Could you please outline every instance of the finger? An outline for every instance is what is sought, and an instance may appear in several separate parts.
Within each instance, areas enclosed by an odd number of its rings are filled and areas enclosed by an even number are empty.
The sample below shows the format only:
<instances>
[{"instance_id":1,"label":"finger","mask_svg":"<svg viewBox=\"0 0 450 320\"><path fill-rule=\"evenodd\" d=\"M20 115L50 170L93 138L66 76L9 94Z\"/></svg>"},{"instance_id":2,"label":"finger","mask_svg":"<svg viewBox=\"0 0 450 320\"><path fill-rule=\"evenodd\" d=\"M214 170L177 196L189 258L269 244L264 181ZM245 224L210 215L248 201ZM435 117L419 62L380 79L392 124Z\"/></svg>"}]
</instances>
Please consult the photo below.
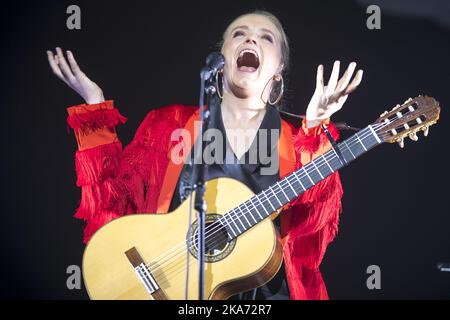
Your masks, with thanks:
<instances>
[{"instance_id":1,"label":"finger","mask_svg":"<svg viewBox=\"0 0 450 320\"><path fill-rule=\"evenodd\" d=\"M348 84L349 84L350 80L351 79L356 67L356 63L355 62L351 62L353 63L350 63L347 69L342 77L339 81L336 88L336 91L340 92L344 91Z\"/></svg>"},{"instance_id":2,"label":"finger","mask_svg":"<svg viewBox=\"0 0 450 320\"><path fill-rule=\"evenodd\" d=\"M322 92L324 88L323 71L323 65L319 65L317 69L316 82L316 90L321 90Z\"/></svg>"},{"instance_id":3,"label":"finger","mask_svg":"<svg viewBox=\"0 0 450 320\"><path fill-rule=\"evenodd\" d=\"M349 84L345 90L344 94L347 95L352 92L358 87L362 80L363 74L363 70L358 70L358 71L355 76L351 83Z\"/></svg>"},{"instance_id":4,"label":"finger","mask_svg":"<svg viewBox=\"0 0 450 320\"><path fill-rule=\"evenodd\" d=\"M74 76L77 77L81 76L83 74L78 65L71 51L68 50L67 53L68 60L72 71L73 71Z\"/></svg>"},{"instance_id":5,"label":"finger","mask_svg":"<svg viewBox=\"0 0 450 320\"><path fill-rule=\"evenodd\" d=\"M75 78L68 64L67 63L62 51L61 48L58 47L56 48L58 60L61 71L63 75L67 81L71 82L75 81Z\"/></svg>"},{"instance_id":6,"label":"finger","mask_svg":"<svg viewBox=\"0 0 450 320\"><path fill-rule=\"evenodd\" d=\"M333 114L340 110L347 99L348 97L348 95L340 95L336 100L337 103L333 103L330 107L326 109L324 113L329 117Z\"/></svg>"},{"instance_id":7,"label":"finger","mask_svg":"<svg viewBox=\"0 0 450 320\"><path fill-rule=\"evenodd\" d=\"M54 55L54 59L56 63L58 66L59 69L60 67L60 63L57 55Z\"/></svg>"},{"instance_id":8,"label":"finger","mask_svg":"<svg viewBox=\"0 0 450 320\"><path fill-rule=\"evenodd\" d=\"M47 53L49 63L52 70L54 74L60 78L62 80L64 80L64 76L62 74L57 61L57 56L54 56L52 52L48 50Z\"/></svg>"},{"instance_id":9,"label":"finger","mask_svg":"<svg viewBox=\"0 0 450 320\"><path fill-rule=\"evenodd\" d=\"M327 86L326 94L330 95L335 91L338 79L339 73L340 61L335 61L334 63L332 72L328 83Z\"/></svg>"},{"instance_id":10,"label":"finger","mask_svg":"<svg viewBox=\"0 0 450 320\"><path fill-rule=\"evenodd\" d=\"M347 99L349 95L347 94L345 95L341 95L337 100L336 106L336 110L333 111L333 113L341 109L343 105Z\"/></svg>"}]
</instances>

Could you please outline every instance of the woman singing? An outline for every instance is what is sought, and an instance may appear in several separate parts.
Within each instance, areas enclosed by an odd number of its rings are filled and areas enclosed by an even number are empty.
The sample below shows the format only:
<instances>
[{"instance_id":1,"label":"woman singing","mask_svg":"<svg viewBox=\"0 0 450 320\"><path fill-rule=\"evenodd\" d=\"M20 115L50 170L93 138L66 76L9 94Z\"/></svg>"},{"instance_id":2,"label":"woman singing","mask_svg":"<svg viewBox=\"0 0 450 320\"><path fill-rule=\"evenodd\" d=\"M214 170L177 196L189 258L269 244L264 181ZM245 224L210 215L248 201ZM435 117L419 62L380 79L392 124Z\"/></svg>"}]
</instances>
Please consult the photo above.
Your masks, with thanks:
<instances>
[{"instance_id":1,"label":"woman singing","mask_svg":"<svg viewBox=\"0 0 450 320\"><path fill-rule=\"evenodd\" d=\"M362 81L362 69L354 74L356 64L352 62L339 80L339 61L335 61L328 83L324 85L322 64L317 69L316 88L307 108L304 120L288 121L279 109L284 87L284 80L289 62L289 47L286 35L278 19L266 11L256 11L237 17L224 31L221 52L225 58L225 65L218 77L217 95L213 101L213 109L209 127L216 129L225 136L223 149L233 160L208 166L206 180L222 177L238 178L256 194L297 168L307 163L330 148L330 143L321 126L325 124L334 138L338 139L338 132L330 120L330 116L341 109L348 96ZM126 121L110 100L105 101L102 90L81 71L72 53L56 48L56 54L48 50L48 59L53 72L70 87L80 94L86 103L68 108L68 125L75 130L78 147L75 157L77 177L77 185L81 187L82 195L75 217L85 221L84 242L88 242L93 233L106 223L121 216L141 212L158 213L171 211L179 206L189 192L191 167L188 163L174 171L169 154L178 143L170 138L173 131L185 127L198 117L198 107L172 105L150 111L138 129L132 142L123 149L114 127ZM280 231L283 245L283 265L275 277L264 286L245 294L240 298L273 299L328 299L327 293L319 268L327 247L336 235L341 207L342 188L338 172L323 180L297 198L273 221ZM257 164L248 162L249 154L262 146L258 133L262 130L281 132L276 141L268 139L263 153L278 160L279 165L272 172L264 173L267 163L258 159Z\"/></svg>"}]
</instances>

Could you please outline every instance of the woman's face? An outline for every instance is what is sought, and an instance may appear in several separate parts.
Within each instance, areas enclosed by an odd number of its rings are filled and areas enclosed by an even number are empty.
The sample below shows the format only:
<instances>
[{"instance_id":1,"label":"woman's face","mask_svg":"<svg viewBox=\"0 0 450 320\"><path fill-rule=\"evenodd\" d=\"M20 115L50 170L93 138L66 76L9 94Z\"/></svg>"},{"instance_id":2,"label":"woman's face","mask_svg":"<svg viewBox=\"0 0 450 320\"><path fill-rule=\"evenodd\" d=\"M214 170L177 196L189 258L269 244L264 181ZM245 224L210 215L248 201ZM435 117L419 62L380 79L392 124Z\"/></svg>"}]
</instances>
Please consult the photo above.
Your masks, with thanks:
<instances>
[{"instance_id":1,"label":"woman's face","mask_svg":"<svg viewBox=\"0 0 450 320\"><path fill-rule=\"evenodd\" d=\"M221 51L225 58L224 75L224 84L225 89L240 98L248 98L254 96L261 97L263 91L268 81L275 75L280 73L281 47L280 41L281 36L274 24L267 18L261 15L249 14L239 18L229 25L225 33L223 46ZM271 89L270 85L266 88L263 98L265 102Z\"/></svg>"}]
</instances>

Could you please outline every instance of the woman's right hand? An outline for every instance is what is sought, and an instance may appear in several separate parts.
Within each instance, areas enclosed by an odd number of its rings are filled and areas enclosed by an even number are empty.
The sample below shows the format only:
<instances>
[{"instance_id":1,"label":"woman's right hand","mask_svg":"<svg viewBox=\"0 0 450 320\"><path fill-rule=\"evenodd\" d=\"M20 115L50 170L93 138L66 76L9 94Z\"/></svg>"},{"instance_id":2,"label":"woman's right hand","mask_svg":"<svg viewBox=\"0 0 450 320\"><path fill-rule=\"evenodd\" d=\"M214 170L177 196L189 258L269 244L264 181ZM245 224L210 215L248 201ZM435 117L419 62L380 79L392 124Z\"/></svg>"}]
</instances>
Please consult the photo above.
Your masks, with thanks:
<instances>
[{"instance_id":1,"label":"woman's right hand","mask_svg":"<svg viewBox=\"0 0 450 320\"><path fill-rule=\"evenodd\" d=\"M47 53L50 66L54 74L63 81L71 88L77 92L84 99L87 104L92 104L104 102L104 97L101 88L94 82L89 79L80 69L71 51L67 51L67 59L69 63L68 64L60 47L57 47L55 56L52 51L48 50Z\"/></svg>"}]
</instances>

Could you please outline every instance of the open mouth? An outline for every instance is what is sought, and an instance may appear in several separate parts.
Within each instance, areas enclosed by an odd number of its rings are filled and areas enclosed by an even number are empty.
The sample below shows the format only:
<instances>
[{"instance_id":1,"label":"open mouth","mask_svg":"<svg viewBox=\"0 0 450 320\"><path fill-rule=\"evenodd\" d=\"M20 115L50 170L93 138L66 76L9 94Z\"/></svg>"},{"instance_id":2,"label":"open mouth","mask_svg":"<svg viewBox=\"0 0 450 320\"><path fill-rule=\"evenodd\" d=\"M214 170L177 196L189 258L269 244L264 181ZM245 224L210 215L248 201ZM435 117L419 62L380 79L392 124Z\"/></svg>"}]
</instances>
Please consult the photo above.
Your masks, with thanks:
<instances>
[{"instance_id":1,"label":"open mouth","mask_svg":"<svg viewBox=\"0 0 450 320\"><path fill-rule=\"evenodd\" d=\"M258 55L256 51L251 49L245 49L241 51L237 60L237 66L239 70L239 71L246 72L255 72L258 68L260 64Z\"/></svg>"}]
</instances>

